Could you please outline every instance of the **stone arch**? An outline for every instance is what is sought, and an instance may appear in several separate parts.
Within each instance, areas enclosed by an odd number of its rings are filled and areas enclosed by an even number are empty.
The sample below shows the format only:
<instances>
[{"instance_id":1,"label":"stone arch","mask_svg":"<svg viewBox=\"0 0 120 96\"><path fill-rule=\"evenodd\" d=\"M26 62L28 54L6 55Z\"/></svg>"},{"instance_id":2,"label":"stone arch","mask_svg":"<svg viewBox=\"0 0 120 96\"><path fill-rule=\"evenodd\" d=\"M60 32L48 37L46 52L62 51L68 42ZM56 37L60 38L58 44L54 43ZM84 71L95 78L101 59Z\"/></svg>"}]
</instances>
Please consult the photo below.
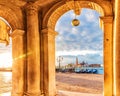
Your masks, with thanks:
<instances>
[{"instance_id":1,"label":"stone arch","mask_svg":"<svg viewBox=\"0 0 120 96\"><path fill-rule=\"evenodd\" d=\"M12 83L13 81L12 85L12 89L11 96L23 96L25 90L25 86L27 86L23 83L25 83L24 70L23 70L26 63L25 58L26 60L26 48L25 43L26 45L25 38L26 38L25 35L24 25L24 21L22 21L26 18L23 18L24 14L23 14L21 9L20 8L13 5L10 6L14 6L14 8L6 5L4 6L5 5L0 5L0 17L4 19L10 26L12 28L12 32L11 32L10 36L12 39ZM17 74L20 73L19 75Z\"/></svg>"},{"instance_id":2,"label":"stone arch","mask_svg":"<svg viewBox=\"0 0 120 96\"><path fill-rule=\"evenodd\" d=\"M18 15L21 15L21 16L17 16L17 15L14 10L10 9L9 7L0 5L0 17L4 18L10 25L14 31L14 29L23 29L23 25L21 17L22 17L22 15L22 13Z\"/></svg>"},{"instance_id":3,"label":"stone arch","mask_svg":"<svg viewBox=\"0 0 120 96\"><path fill-rule=\"evenodd\" d=\"M56 4L48 11L43 20L43 28L47 28L48 27L53 29L54 31L55 25L57 21L60 17L61 16L66 12L73 9L74 6L74 2L72 1L66 1L66 3L60 2ZM102 16L113 16L113 13L112 4L108 1L101 0L103 1L97 0L93 0L89 1L83 0L78 0L74 1L76 2L78 8L88 8L98 11L101 15Z\"/></svg>"},{"instance_id":4,"label":"stone arch","mask_svg":"<svg viewBox=\"0 0 120 96\"><path fill-rule=\"evenodd\" d=\"M73 9L74 2L72 1L74 0L66 0L66 2L60 1L62 2L57 3L51 8L49 10L44 17L42 24L42 39L41 43L43 47L43 65L41 66L48 65L42 70L43 74L43 78L42 76L44 83L43 81L43 85L41 88L41 90L43 86L43 89L43 90L46 95L44 96L54 96L55 94L55 71L51 69L55 68L55 53L55 34L56 36L55 27L56 23L62 14L63 14L68 11ZM112 96L114 93L114 88L113 66L113 7L111 3L111 2L103 0L102 1L100 0L75 0L75 1L77 4L77 8L89 8L97 11L101 13L102 16L100 18L103 30L104 30L104 51L104 57L103 55L104 61L104 96ZM54 86L52 87L48 87L52 85ZM45 91L44 89L45 87L46 89Z\"/></svg>"}]
</instances>

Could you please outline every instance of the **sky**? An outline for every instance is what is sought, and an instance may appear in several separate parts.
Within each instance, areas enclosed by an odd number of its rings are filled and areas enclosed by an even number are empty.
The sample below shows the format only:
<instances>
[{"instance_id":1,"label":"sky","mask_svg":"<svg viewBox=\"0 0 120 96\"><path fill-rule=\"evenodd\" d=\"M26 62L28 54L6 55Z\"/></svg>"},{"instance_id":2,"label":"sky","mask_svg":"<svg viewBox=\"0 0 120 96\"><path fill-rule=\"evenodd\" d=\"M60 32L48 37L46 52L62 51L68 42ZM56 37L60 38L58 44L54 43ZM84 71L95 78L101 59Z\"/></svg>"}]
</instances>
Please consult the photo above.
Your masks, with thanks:
<instances>
[{"instance_id":1,"label":"sky","mask_svg":"<svg viewBox=\"0 0 120 96\"><path fill-rule=\"evenodd\" d=\"M10 42L8 46L7 47L5 43L0 43L0 67L11 67L12 65L12 41L10 37ZM10 26L6 20L1 17L0 16L0 20L2 20L9 26Z\"/></svg>"},{"instance_id":2,"label":"sky","mask_svg":"<svg viewBox=\"0 0 120 96\"><path fill-rule=\"evenodd\" d=\"M75 64L76 60L76 57L78 57L79 63L83 61L87 62L89 64L97 63L98 64L103 64L103 33L99 26L99 18L100 14L97 11L89 9L82 9L82 10L81 14L76 17L80 21L80 25L76 27L74 26L72 26L71 21L75 18L75 14L74 14L73 10L67 12L60 17L56 24L55 30L60 34L57 36L56 37L56 64L58 64L57 60L59 55L63 57L63 59L61 63L63 65L71 63ZM5 44L0 43L0 67L7 66L11 66L12 64L12 41L9 46L5 46Z\"/></svg>"},{"instance_id":3,"label":"sky","mask_svg":"<svg viewBox=\"0 0 120 96\"><path fill-rule=\"evenodd\" d=\"M87 62L89 64L97 63L98 64L103 64L103 33L99 25L99 18L100 14L97 11L89 9L82 9L82 10L81 14L76 17L80 22L80 25L76 27L77 26L72 26L71 21L75 18L75 14L74 14L73 10L67 12L61 16L57 22L55 29L59 34L60 35L56 36L56 56L58 59L58 56L63 56L63 60L62 60L61 64L75 63L76 57L78 57L79 63L83 61ZM56 63L58 63L57 61L56 59Z\"/></svg>"},{"instance_id":4,"label":"sky","mask_svg":"<svg viewBox=\"0 0 120 96\"><path fill-rule=\"evenodd\" d=\"M0 67L11 67L12 65L12 42L10 40L10 43L7 47L6 44L2 43L0 43Z\"/></svg>"}]
</instances>

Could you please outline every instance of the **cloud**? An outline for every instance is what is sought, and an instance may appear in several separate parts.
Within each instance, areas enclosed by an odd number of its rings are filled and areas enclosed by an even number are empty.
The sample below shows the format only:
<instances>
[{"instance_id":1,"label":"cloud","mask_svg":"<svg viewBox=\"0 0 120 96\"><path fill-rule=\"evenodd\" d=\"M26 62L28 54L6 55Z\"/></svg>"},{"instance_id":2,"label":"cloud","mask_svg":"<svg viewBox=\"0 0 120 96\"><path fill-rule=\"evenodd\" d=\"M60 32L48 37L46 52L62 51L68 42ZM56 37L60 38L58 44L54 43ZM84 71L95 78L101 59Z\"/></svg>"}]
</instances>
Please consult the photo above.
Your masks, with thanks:
<instances>
[{"instance_id":1,"label":"cloud","mask_svg":"<svg viewBox=\"0 0 120 96\"><path fill-rule=\"evenodd\" d=\"M101 55L102 53L102 51L88 50L75 50L67 51L69 50L66 50L62 51L56 51L56 56L67 55L72 55L70 56L74 55L75 56L80 55L93 54L97 54Z\"/></svg>"},{"instance_id":2,"label":"cloud","mask_svg":"<svg viewBox=\"0 0 120 96\"><path fill-rule=\"evenodd\" d=\"M101 32L89 32L85 30L81 30L81 32L75 32L74 34L70 32L71 33L66 33L62 35L60 35L60 38L58 34L57 38L58 36L58 40L56 37L56 44L57 50L60 50L59 46L60 47L62 47L62 49L67 50L68 50L68 47L70 51L72 49L77 50L75 49L84 50L89 50L87 49L92 50L102 50L103 48L103 37Z\"/></svg>"},{"instance_id":3,"label":"cloud","mask_svg":"<svg viewBox=\"0 0 120 96\"><path fill-rule=\"evenodd\" d=\"M87 54L81 55L83 54L79 55L61 55L63 58L63 60L61 60L61 66L62 66L72 63L72 64L76 64L76 57L78 57L78 62L80 63L84 61L85 62L89 64L103 64L103 56L98 53L93 54L89 53L91 54ZM59 57L56 57L56 65L58 66L57 58Z\"/></svg>"},{"instance_id":4,"label":"cloud","mask_svg":"<svg viewBox=\"0 0 120 96\"><path fill-rule=\"evenodd\" d=\"M2 53L11 52L12 51L11 46L12 45L7 46L4 44L5 45L1 44L0 45L0 55Z\"/></svg>"},{"instance_id":5,"label":"cloud","mask_svg":"<svg viewBox=\"0 0 120 96\"><path fill-rule=\"evenodd\" d=\"M0 43L0 54L10 52L11 54L12 50L12 40L10 38L10 44L6 46L6 44L4 43Z\"/></svg>"},{"instance_id":6,"label":"cloud","mask_svg":"<svg viewBox=\"0 0 120 96\"><path fill-rule=\"evenodd\" d=\"M96 22L100 19L98 19L100 15L97 11L89 9L83 8L81 13L81 17L79 18L81 18L87 22L90 22L88 23L93 22L98 24L98 22Z\"/></svg>"},{"instance_id":7,"label":"cloud","mask_svg":"<svg viewBox=\"0 0 120 96\"><path fill-rule=\"evenodd\" d=\"M10 39L10 43L7 47L5 43L0 43L0 67L11 67L12 65L12 41Z\"/></svg>"},{"instance_id":8,"label":"cloud","mask_svg":"<svg viewBox=\"0 0 120 96\"><path fill-rule=\"evenodd\" d=\"M4 52L6 53L1 53L0 56L0 67L11 67L12 65L12 54L9 52Z\"/></svg>"},{"instance_id":9,"label":"cloud","mask_svg":"<svg viewBox=\"0 0 120 96\"><path fill-rule=\"evenodd\" d=\"M57 25L56 26L56 31L60 33L59 34L56 38L56 50L58 51L69 50L67 51L72 50L94 50L96 51L103 50L103 35L102 31L99 27L99 13L96 12L96 11L88 9L83 9L81 15L77 18L79 18L81 23L83 22L85 23L77 27L72 26L70 22L71 22L72 18L71 20L72 15L70 14L75 14L71 11L67 12L64 17L64 14L59 20ZM97 25L96 23L97 21ZM90 20L92 21L89 21Z\"/></svg>"},{"instance_id":10,"label":"cloud","mask_svg":"<svg viewBox=\"0 0 120 96\"><path fill-rule=\"evenodd\" d=\"M93 15L93 11L87 11L86 13L88 14L85 14L85 17L88 22L95 22L96 21L96 17L94 13Z\"/></svg>"},{"instance_id":11,"label":"cloud","mask_svg":"<svg viewBox=\"0 0 120 96\"><path fill-rule=\"evenodd\" d=\"M58 21L56 25L56 31L59 32L60 36L59 34L56 38L56 56L62 55L65 56L69 55L72 57L66 57L64 58L68 58L63 61L64 64L68 62L72 62L73 58L72 56L76 56L80 55L79 58L81 60L87 60L88 62L95 63L95 62L98 63L100 62L102 65L103 49L103 33L99 26L99 18L100 14L93 10L89 9L83 9L81 13L78 17L76 18L80 20L80 25L76 27L75 27L71 25L71 21L74 19L74 15L73 11L70 11L66 13L62 16L61 17Z\"/></svg>"}]
</instances>

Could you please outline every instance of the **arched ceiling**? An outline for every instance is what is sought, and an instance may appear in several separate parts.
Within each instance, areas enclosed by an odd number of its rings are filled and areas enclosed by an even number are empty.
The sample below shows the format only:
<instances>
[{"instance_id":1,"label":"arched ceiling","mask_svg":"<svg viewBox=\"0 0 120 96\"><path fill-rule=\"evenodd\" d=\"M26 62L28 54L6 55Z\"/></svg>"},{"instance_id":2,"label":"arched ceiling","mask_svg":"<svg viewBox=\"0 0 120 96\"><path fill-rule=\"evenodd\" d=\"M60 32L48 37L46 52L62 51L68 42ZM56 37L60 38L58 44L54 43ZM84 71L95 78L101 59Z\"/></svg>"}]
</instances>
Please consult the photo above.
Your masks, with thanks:
<instances>
[{"instance_id":1,"label":"arched ceiling","mask_svg":"<svg viewBox=\"0 0 120 96\"><path fill-rule=\"evenodd\" d=\"M43 16L42 18L44 18L43 23L44 21L43 26L55 24L55 23L61 15L70 10L73 9L73 0L0 0L0 16L7 20L9 23L13 28L13 29L18 28L23 28L24 24L23 18L24 18L23 14L23 10L22 9L27 3L28 2L32 2L37 5L41 8L42 8L42 12ZM78 10L80 8L90 8L96 10L102 14L103 15L111 15L112 9L113 11L112 6L110 2L112 1L106 0L75 0L76 4L77 2L77 6ZM56 18L55 18L51 16L56 16ZM52 22L51 24L49 23L48 25L48 22ZM52 18L54 19L51 19Z\"/></svg>"},{"instance_id":2,"label":"arched ceiling","mask_svg":"<svg viewBox=\"0 0 120 96\"><path fill-rule=\"evenodd\" d=\"M0 0L0 5L10 6L9 7L11 6L12 8L16 7L20 7L25 5L26 2L23 0ZM14 7L13 5L14 3Z\"/></svg>"},{"instance_id":3,"label":"arched ceiling","mask_svg":"<svg viewBox=\"0 0 120 96\"><path fill-rule=\"evenodd\" d=\"M5 7L0 5L0 17L4 18L10 25L13 29L20 28L24 27L23 26L22 21L23 21L22 18L18 17L17 16L14 11L11 11L13 10L7 7ZM18 15L22 17L22 14L20 14ZM20 12L15 12L18 13ZM19 22L19 23L18 24L18 22Z\"/></svg>"},{"instance_id":4,"label":"arched ceiling","mask_svg":"<svg viewBox=\"0 0 120 96\"><path fill-rule=\"evenodd\" d=\"M23 16L22 12L21 7L25 5L25 2L24 2L20 0L0 0L0 17L4 18L10 25L12 28L13 29L23 29Z\"/></svg>"}]
</instances>

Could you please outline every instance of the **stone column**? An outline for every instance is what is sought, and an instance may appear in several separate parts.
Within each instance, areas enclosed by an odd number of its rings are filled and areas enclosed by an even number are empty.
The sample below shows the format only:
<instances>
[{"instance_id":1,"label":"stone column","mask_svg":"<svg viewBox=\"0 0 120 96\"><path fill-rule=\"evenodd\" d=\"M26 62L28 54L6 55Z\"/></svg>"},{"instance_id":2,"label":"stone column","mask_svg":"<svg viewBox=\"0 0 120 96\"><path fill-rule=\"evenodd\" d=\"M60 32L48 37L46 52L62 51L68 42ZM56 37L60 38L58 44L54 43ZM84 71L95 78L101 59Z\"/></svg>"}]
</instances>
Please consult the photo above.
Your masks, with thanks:
<instances>
[{"instance_id":1,"label":"stone column","mask_svg":"<svg viewBox=\"0 0 120 96\"><path fill-rule=\"evenodd\" d=\"M32 3L28 3L27 7L26 5L27 25L27 91L26 95L29 96L40 96L41 92L40 91L40 41L39 30L38 15L38 6L37 6Z\"/></svg>"},{"instance_id":2,"label":"stone column","mask_svg":"<svg viewBox=\"0 0 120 96\"><path fill-rule=\"evenodd\" d=\"M104 52L104 96L113 96L113 17L111 16L107 16L109 17L102 17L99 19L103 20L103 24L104 36L104 50L103 48Z\"/></svg>"},{"instance_id":3,"label":"stone column","mask_svg":"<svg viewBox=\"0 0 120 96\"><path fill-rule=\"evenodd\" d=\"M44 92L45 96L55 96L56 92L55 76L55 35L58 33L56 32L51 29L45 28L47 29L43 29L42 31L43 45L43 65L44 63L43 68L43 73L44 71L43 75L44 81L43 79L44 88Z\"/></svg>"},{"instance_id":4,"label":"stone column","mask_svg":"<svg viewBox=\"0 0 120 96\"><path fill-rule=\"evenodd\" d=\"M44 83L43 85L44 79L44 73L43 75L44 71L44 68L43 70L44 66L44 54L43 41L43 36L41 34L41 48L40 52L41 56L40 54L41 59L40 66L40 73L41 71L40 76L40 84L41 94L44 94Z\"/></svg>"},{"instance_id":5,"label":"stone column","mask_svg":"<svg viewBox=\"0 0 120 96\"><path fill-rule=\"evenodd\" d=\"M115 87L116 91L115 89L115 95L113 96L120 96L120 0L115 0L115 27L114 25L115 36L116 40L115 41L115 50L116 48L115 56L115 65L116 63L115 70L115 83L116 89Z\"/></svg>"},{"instance_id":6,"label":"stone column","mask_svg":"<svg viewBox=\"0 0 120 96\"><path fill-rule=\"evenodd\" d=\"M24 87L25 89L24 80L24 70L25 72L24 68L26 56L25 54L24 43L24 30L20 30L16 29L18 30L14 30L11 35L12 39L12 55L13 59L12 72L12 96L23 96L25 90Z\"/></svg>"}]
</instances>

